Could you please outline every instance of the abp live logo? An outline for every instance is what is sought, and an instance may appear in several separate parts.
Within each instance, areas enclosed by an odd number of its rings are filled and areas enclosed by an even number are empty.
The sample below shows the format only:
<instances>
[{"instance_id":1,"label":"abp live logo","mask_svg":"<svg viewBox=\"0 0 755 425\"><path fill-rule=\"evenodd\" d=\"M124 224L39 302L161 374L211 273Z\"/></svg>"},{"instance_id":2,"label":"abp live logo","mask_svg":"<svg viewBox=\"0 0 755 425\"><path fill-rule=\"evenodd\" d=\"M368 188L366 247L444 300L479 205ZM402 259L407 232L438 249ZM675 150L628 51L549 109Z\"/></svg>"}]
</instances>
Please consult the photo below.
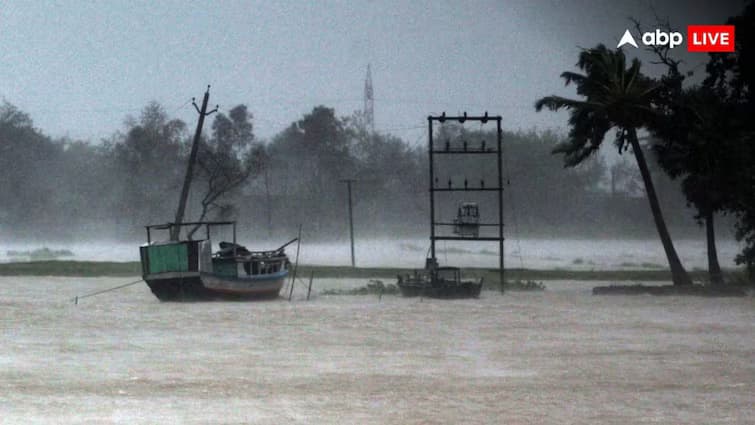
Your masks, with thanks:
<instances>
[{"instance_id":1,"label":"abp live logo","mask_svg":"<svg viewBox=\"0 0 755 425\"><path fill-rule=\"evenodd\" d=\"M687 29L687 50L690 52L733 52L735 46L734 25L689 25ZM645 46L667 46L672 49L682 44L683 36L681 32L667 32L656 29L655 31L642 33L641 40ZM616 47L619 48L627 44L631 45L637 49L639 46L628 29L627 29Z\"/></svg>"}]
</instances>

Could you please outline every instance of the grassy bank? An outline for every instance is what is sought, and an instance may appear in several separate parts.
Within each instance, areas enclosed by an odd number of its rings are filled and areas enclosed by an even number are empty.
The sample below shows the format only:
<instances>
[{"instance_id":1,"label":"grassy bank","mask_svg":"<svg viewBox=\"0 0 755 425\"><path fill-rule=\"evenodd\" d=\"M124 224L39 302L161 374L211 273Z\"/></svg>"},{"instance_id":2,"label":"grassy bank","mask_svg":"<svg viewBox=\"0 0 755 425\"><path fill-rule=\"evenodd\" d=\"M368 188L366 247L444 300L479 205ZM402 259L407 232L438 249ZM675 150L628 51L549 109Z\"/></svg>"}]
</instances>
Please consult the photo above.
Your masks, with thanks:
<instances>
[{"instance_id":1,"label":"grassy bank","mask_svg":"<svg viewBox=\"0 0 755 425\"><path fill-rule=\"evenodd\" d=\"M54 261L33 261L29 262L0 263L0 276L71 276L86 277L109 276L137 276L141 274L141 268L139 262ZM592 280L609 281L671 281L670 272L656 269L648 270L569 270L555 269L543 270L521 269L509 269L505 276L507 280L577 280L588 281ZM407 273L411 269L381 267L377 268L353 268L345 266L332 266L300 265L297 272L300 277L307 277L313 272L319 278L373 278L394 279L398 274ZM498 271L494 269L478 268L465 269L465 275L483 277L486 282L498 282ZM704 280L708 276L705 271L691 271L693 280Z\"/></svg>"},{"instance_id":2,"label":"grassy bank","mask_svg":"<svg viewBox=\"0 0 755 425\"><path fill-rule=\"evenodd\" d=\"M86 277L115 276L137 276L141 275L141 267L139 262L109 262L87 261L63 261L51 260L49 261L37 261L5 263L0 263L0 276L63 276Z\"/></svg>"}]
</instances>

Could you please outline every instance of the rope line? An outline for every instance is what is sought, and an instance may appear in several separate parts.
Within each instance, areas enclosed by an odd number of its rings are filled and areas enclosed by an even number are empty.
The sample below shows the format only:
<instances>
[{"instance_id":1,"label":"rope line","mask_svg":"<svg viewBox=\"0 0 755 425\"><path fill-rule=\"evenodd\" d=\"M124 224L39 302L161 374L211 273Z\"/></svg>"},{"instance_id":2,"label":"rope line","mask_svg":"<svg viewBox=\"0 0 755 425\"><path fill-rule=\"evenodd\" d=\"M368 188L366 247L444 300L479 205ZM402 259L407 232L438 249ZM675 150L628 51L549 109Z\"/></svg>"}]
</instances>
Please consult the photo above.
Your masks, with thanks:
<instances>
[{"instance_id":1,"label":"rope line","mask_svg":"<svg viewBox=\"0 0 755 425\"><path fill-rule=\"evenodd\" d=\"M72 298L71 301L77 303L79 299L87 298L104 293L124 288L130 286L134 285L143 281L143 278L135 281L124 284L114 287L102 290L97 291Z\"/></svg>"}]
</instances>

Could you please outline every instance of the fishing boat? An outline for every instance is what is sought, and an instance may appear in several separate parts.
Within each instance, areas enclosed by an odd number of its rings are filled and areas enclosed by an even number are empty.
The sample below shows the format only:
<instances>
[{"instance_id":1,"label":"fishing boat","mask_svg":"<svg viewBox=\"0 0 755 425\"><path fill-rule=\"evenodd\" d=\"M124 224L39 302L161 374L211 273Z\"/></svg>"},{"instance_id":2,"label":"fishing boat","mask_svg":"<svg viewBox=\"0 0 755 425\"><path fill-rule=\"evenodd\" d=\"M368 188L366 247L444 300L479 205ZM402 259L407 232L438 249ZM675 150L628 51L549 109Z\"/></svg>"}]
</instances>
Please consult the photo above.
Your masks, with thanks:
<instances>
[{"instance_id":1,"label":"fishing boat","mask_svg":"<svg viewBox=\"0 0 755 425\"><path fill-rule=\"evenodd\" d=\"M236 242L236 221L207 221L185 222L183 220L193 175L193 168L197 160L204 118L218 110L207 111L210 86L203 96L201 109L193 103L199 113L199 117L188 162L175 219L170 223L146 226L148 242L140 247L140 255L143 279L157 298L162 301L244 300L249 299L268 299L277 297L288 274L290 263L284 249L299 238L293 239L279 248L267 251L251 251ZM219 242L217 251L212 249L211 229L220 226L232 226L233 242ZM156 230L168 231L168 239L161 241L152 241L152 232ZM191 236L204 226L205 238L195 240ZM188 226L194 227L183 240L181 229Z\"/></svg>"},{"instance_id":2,"label":"fishing boat","mask_svg":"<svg viewBox=\"0 0 755 425\"><path fill-rule=\"evenodd\" d=\"M140 247L140 253L143 279L157 298L162 301L193 301L271 299L278 296L289 270L290 263L285 251L285 247L296 241L296 238L276 249L265 251L250 251L245 247L236 243L236 223L232 221L201 221L203 222L173 223L147 226L147 243ZM170 231L176 226L199 226L205 228L205 238L196 240L182 240L152 241L152 232L156 230ZM233 242L219 242L218 249L213 251L210 229L219 226L231 226L233 230Z\"/></svg>"},{"instance_id":3,"label":"fishing boat","mask_svg":"<svg viewBox=\"0 0 755 425\"><path fill-rule=\"evenodd\" d=\"M403 297L415 297L420 296L424 297L445 299L468 298L478 298L483 286L483 278L472 280L462 280L461 271L458 267L439 267L433 259L427 258L425 270L418 270L398 276L397 284Z\"/></svg>"}]
</instances>

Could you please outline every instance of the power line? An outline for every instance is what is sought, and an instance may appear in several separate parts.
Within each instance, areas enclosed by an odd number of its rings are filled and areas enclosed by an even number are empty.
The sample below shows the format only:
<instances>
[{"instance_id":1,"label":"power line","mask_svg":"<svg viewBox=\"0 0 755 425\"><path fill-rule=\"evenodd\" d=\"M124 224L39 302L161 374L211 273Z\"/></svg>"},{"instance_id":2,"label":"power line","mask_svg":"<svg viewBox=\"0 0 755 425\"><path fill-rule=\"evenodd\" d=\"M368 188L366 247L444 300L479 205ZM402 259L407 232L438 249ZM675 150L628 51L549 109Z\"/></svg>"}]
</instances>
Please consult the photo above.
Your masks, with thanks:
<instances>
[{"instance_id":1,"label":"power line","mask_svg":"<svg viewBox=\"0 0 755 425\"><path fill-rule=\"evenodd\" d=\"M190 103L192 102L192 99L189 99L180 106L176 108L169 113L171 115L175 114L175 113L184 108Z\"/></svg>"}]
</instances>

